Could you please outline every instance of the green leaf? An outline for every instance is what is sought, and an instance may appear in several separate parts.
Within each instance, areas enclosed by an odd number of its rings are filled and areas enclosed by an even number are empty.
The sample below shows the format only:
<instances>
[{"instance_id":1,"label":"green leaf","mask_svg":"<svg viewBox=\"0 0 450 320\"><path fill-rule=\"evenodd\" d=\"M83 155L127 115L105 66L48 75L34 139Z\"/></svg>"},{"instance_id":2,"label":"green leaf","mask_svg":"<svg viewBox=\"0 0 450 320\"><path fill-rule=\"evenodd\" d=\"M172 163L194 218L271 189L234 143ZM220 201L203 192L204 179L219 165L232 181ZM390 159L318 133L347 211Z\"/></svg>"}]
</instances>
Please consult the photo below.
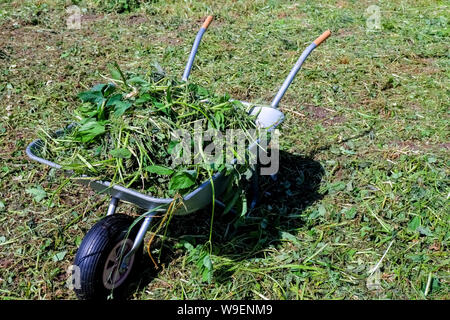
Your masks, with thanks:
<instances>
[{"instance_id":1,"label":"green leaf","mask_svg":"<svg viewBox=\"0 0 450 320\"><path fill-rule=\"evenodd\" d=\"M417 231L422 235L429 236L433 236L433 233L426 227L419 226L416 228L416 232Z\"/></svg>"},{"instance_id":2,"label":"green leaf","mask_svg":"<svg viewBox=\"0 0 450 320\"><path fill-rule=\"evenodd\" d=\"M209 91L205 88L200 86L197 86L196 90L198 95L201 96L208 96L210 95Z\"/></svg>"},{"instance_id":3,"label":"green leaf","mask_svg":"<svg viewBox=\"0 0 450 320\"><path fill-rule=\"evenodd\" d=\"M319 215L321 216L325 216L326 212L326 210L324 206L323 205L319 205L318 210Z\"/></svg>"},{"instance_id":4,"label":"green leaf","mask_svg":"<svg viewBox=\"0 0 450 320\"><path fill-rule=\"evenodd\" d=\"M202 281L206 281L209 283L210 283L212 279L213 267L211 259L209 254L205 255L205 256L202 261L202 265L204 268L202 272Z\"/></svg>"},{"instance_id":5,"label":"green leaf","mask_svg":"<svg viewBox=\"0 0 450 320\"><path fill-rule=\"evenodd\" d=\"M420 225L421 221L419 216L415 216L410 222L408 225L408 229L412 231L416 231L417 229Z\"/></svg>"},{"instance_id":6,"label":"green leaf","mask_svg":"<svg viewBox=\"0 0 450 320\"><path fill-rule=\"evenodd\" d=\"M106 85L107 86L103 88L102 93L104 97L108 97L109 96L116 90L116 86L114 85L115 84L109 83Z\"/></svg>"},{"instance_id":7,"label":"green leaf","mask_svg":"<svg viewBox=\"0 0 450 320\"><path fill-rule=\"evenodd\" d=\"M213 267L211 259L209 254L205 256L203 260L203 265L206 269L211 270L213 269Z\"/></svg>"},{"instance_id":8,"label":"green leaf","mask_svg":"<svg viewBox=\"0 0 450 320\"><path fill-rule=\"evenodd\" d=\"M423 254L409 254L405 256L407 257L406 258L414 262L419 263L423 261L424 261L425 258Z\"/></svg>"},{"instance_id":9,"label":"green leaf","mask_svg":"<svg viewBox=\"0 0 450 320\"><path fill-rule=\"evenodd\" d=\"M328 189L330 193L335 193L340 191L345 190L346 186L345 182L341 181L337 181L339 182L332 183L328 185Z\"/></svg>"},{"instance_id":10,"label":"green leaf","mask_svg":"<svg viewBox=\"0 0 450 320\"><path fill-rule=\"evenodd\" d=\"M225 94L221 96L220 101L221 102L228 102L231 98L230 94L226 93ZM210 95L210 93L207 94Z\"/></svg>"},{"instance_id":11,"label":"green leaf","mask_svg":"<svg viewBox=\"0 0 450 320\"><path fill-rule=\"evenodd\" d=\"M96 84L98 85L94 85L89 91L94 92L99 92L101 93L106 88L107 84Z\"/></svg>"},{"instance_id":12,"label":"green leaf","mask_svg":"<svg viewBox=\"0 0 450 320\"><path fill-rule=\"evenodd\" d=\"M143 94L135 101L136 105L141 105L148 101L152 98L150 94L146 93Z\"/></svg>"},{"instance_id":13,"label":"green leaf","mask_svg":"<svg viewBox=\"0 0 450 320\"><path fill-rule=\"evenodd\" d=\"M391 176L392 179L397 179L401 177L403 175L402 172L393 172Z\"/></svg>"},{"instance_id":14,"label":"green leaf","mask_svg":"<svg viewBox=\"0 0 450 320\"><path fill-rule=\"evenodd\" d=\"M186 241L183 243L183 244L185 248L189 251L195 250L194 249L194 248L192 244Z\"/></svg>"},{"instance_id":15,"label":"green leaf","mask_svg":"<svg viewBox=\"0 0 450 320\"><path fill-rule=\"evenodd\" d=\"M132 154L131 153L128 149L123 148L119 148L110 151L110 155L114 157L115 158L126 158L126 159L130 158Z\"/></svg>"},{"instance_id":16,"label":"green leaf","mask_svg":"<svg viewBox=\"0 0 450 320\"><path fill-rule=\"evenodd\" d=\"M239 198L241 194L239 192L235 192L231 201L227 202L226 206L223 212L223 214L225 214L229 212L234 206Z\"/></svg>"},{"instance_id":17,"label":"green leaf","mask_svg":"<svg viewBox=\"0 0 450 320\"><path fill-rule=\"evenodd\" d=\"M28 194L32 195L34 200L37 202L39 202L43 200L47 195L45 190L40 186L35 187L37 188L29 188L25 190Z\"/></svg>"},{"instance_id":18,"label":"green leaf","mask_svg":"<svg viewBox=\"0 0 450 320\"><path fill-rule=\"evenodd\" d=\"M191 186L195 183L195 178L190 174L186 172L178 172L178 173L174 175L171 179L169 183L169 189L172 190L178 190L185 189Z\"/></svg>"},{"instance_id":19,"label":"green leaf","mask_svg":"<svg viewBox=\"0 0 450 320\"><path fill-rule=\"evenodd\" d=\"M432 291L437 291L439 290L441 286L440 287L440 283L439 279L433 277L432 284Z\"/></svg>"},{"instance_id":20,"label":"green leaf","mask_svg":"<svg viewBox=\"0 0 450 320\"><path fill-rule=\"evenodd\" d=\"M119 71L115 66L114 64L109 64L108 67L108 69L110 73L112 79L117 80L121 80L121 75Z\"/></svg>"},{"instance_id":21,"label":"green leaf","mask_svg":"<svg viewBox=\"0 0 450 320\"><path fill-rule=\"evenodd\" d=\"M169 168L163 166L157 165L150 165L152 166L148 166L144 169L148 172L153 173L160 175L171 175L173 172L173 170Z\"/></svg>"},{"instance_id":22,"label":"green leaf","mask_svg":"<svg viewBox=\"0 0 450 320\"><path fill-rule=\"evenodd\" d=\"M99 111L98 108L94 107L91 103L86 102L82 104L81 104L78 110L84 118L92 118L97 115Z\"/></svg>"},{"instance_id":23,"label":"green leaf","mask_svg":"<svg viewBox=\"0 0 450 320\"><path fill-rule=\"evenodd\" d=\"M202 281L206 282L211 283L212 277L212 272L210 270L204 269L203 273L202 274Z\"/></svg>"},{"instance_id":24,"label":"green leaf","mask_svg":"<svg viewBox=\"0 0 450 320\"><path fill-rule=\"evenodd\" d=\"M344 214L346 219L353 219L356 215L357 213L356 208L352 207L353 208L346 208L341 211L342 214Z\"/></svg>"},{"instance_id":25,"label":"green leaf","mask_svg":"<svg viewBox=\"0 0 450 320\"><path fill-rule=\"evenodd\" d=\"M312 219L310 220L318 218L320 215L318 210L314 210L308 217L308 219Z\"/></svg>"},{"instance_id":26,"label":"green leaf","mask_svg":"<svg viewBox=\"0 0 450 320\"><path fill-rule=\"evenodd\" d=\"M173 151L177 149L174 148L181 142L179 141L171 140L173 141L170 141L168 145L167 152L168 154L172 154Z\"/></svg>"},{"instance_id":27,"label":"green leaf","mask_svg":"<svg viewBox=\"0 0 450 320\"><path fill-rule=\"evenodd\" d=\"M64 258L67 252L68 251L62 251L60 252L55 254L52 258L53 261L55 262L62 261Z\"/></svg>"},{"instance_id":28,"label":"green leaf","mask_svg":"<svg viewBox=\"0 0 450 320\"><path fill-rule=\"evenodd\" d=\"M154 100L154 104L156 108L156 111L161 111L167 114L167 110L168 110L167 106L163 103L155 101Z\"/></svg>"},{"instance_id":29,"label":"green leaf","mask_svg":"<svg viewBox=\"0 0 450 320\"><path fill-rule=\"evenodd\" d=\"M0 200L0 212L4 211L5 210L5 206L4 202Z\"/></svg>"},{"instance_id":30,"label":"green leaf","mask_svg":"<svg viewBox=\"0 0 450 320\"><path fill-rule=\"evenodd\" d=\"M106 104L106 106L114 106L114 115L117 117L121 116L126 110L132 106L132 103L128 101L122 101L122 94L115 94L109 98Z\"/></svg>"},{"instance_id":31,"label":"green leaf","mask_svg":"<svg viewBox=\"0 0 450 320\"><path fill-rule=\"evenodd\" d=\"M112 77L116 80L122 80L126 86L128 86L127 81L127 80L124 75L120 68L120 67L116 61L112 62L114 63L108 65L108 68L110 72Z\"/></svg>"},{"instance_id":32,"label":"green leaf","mask_svg":"<svg viewBox=\"0 0 450 320\"><path fill-rule=\"evenodd\" d=\"M112 96L108 99L108 100L106 104L106 106L112 106L116 104L117 102L121 101L123 95L121 94L116 94Z\"/></svg>"},{"instance_id":33,"label":"green leaf","mask_svg":"<svg viewBox=\"0 0 450 320\"><path fill-rule=\"evenodd\" d=\"M78 247L80 246L82 242L82 238L78 235L77 237L76 235L75 242L75 246Z\"/></svg>"},{"instance_id":34,"label":"green leaf","mask_svg":"<svg viewBox=\"0 0 450 320\"><path fill-rule=\"evenodd\" d=\"M78 97L84 102L90 102L96 105L101 105L104 99L104 97L101 91L86 91L78 94Z\"/></svg>"},{"instance_id":35,"label":"green leaf","mask_svg":"<svg viewBox=\"0 0 450 320\"><path fill-rule=\"evenodd\" d=\"M120 117L126 110L132 106L132 103L127 101L118 101L115 105L114 115L117 117Z\"/></svg>"},{"instance_id":36,"label":"green leaf","mask_svg":"<svg viewBox=\"0 0 450 320\"><path fill-rule=\"evenodd\" d=\"M105 126L98 122L94 119L90 118L92 119L88 119L77 129L77 133L76 135L80 138L81 142L88 142L92 140L96 137L102 134L106 131Z\"/></svg>"},{"instance_id":37,"label":"green leaf","mask_svg":"<svg viewBox=\"0 0 450 320\"><path fill-rule=\"evenodd\" d=\"M248 207L247 202L247 198L248 197L245 196L241 197L241 203L242 209L241 207L240 217L242 217L247 213Z\"/></svg>"},{"instance_id":38,"label":"green leaf","mask_svg":"<svg viewBox=\"0 0 450 320\"><path fill-rule=\"evenodd\" d=\"M145 86L149 84L146 80L141 77L137 76L134 77L129 79L128 78L128 83L133 84L139 84L137 85Z\"/></svg>"},{"instance_id":39,"label":"green leaf","mask_svg":"<svg viewBox=\"0 0 450 320\"><path fill-rule=\"evenodd\" d=\"M294 235L290 233L283 231L281 233L281 239L290 241L295 244L301 244L301 243L298 238Z\"/></svg>"},{"instance_id":40,"label":"green leaf","mask_svg":"<svg viewBox=\"0 0 450 320\"><path fill-rule=\"evenodd\" d=\"M114 92L116 88L114 84L110 83L106 84L98 84L96 85L91 89L87 91L81 92L77 96L84 102L90 102L100 106L104 99Z\"/></svg>"}]
</instances>

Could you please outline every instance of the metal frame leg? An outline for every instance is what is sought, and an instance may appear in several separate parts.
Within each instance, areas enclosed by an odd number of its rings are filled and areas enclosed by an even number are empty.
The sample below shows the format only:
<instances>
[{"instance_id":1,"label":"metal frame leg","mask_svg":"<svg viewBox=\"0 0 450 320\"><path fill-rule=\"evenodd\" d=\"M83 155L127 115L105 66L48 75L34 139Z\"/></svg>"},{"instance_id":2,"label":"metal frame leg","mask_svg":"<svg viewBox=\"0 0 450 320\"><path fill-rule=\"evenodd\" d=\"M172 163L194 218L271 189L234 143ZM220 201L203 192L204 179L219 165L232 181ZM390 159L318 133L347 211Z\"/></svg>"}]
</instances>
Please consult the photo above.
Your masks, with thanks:
<instances>
[{"instance_id":1,"label":"metal frame leg","mask_svg":"<svg viewBox=\"0 0 450 320\"><path fill-rule=\"evenodd\" d=\"M117 208L119 200L118 198L112 197L112 198L109 205L107 213L107 216L114 214Z\"/></svg>"},{"instance_id":2,"label":"metal frame leg","mask_svg":"<svg viewBox=\"0 0 450 320\"><path fill-rule=\"evenodd\" d=\"M126 269L128 262L131 257L139 247L141 244L149 227L152 220L155 214L156 213L152 213L150 214L144 218L144 221L141 226L137 234L132 247L130 251L126 254L122 261L120 268L123 270Z\"/></svg>"},{"instance_id":3,"label":"metal frame leg","mask_svg":"<svg viewBox=\"0 0 450 320\"><path fill-rule=\"evenodd\" d=\"M251 192L252 196L250 204L250 210L252 210L258 205L259 199L259 167L258 163L255 167L252 178L251 187Z\"/></svg>"}]
</instances>

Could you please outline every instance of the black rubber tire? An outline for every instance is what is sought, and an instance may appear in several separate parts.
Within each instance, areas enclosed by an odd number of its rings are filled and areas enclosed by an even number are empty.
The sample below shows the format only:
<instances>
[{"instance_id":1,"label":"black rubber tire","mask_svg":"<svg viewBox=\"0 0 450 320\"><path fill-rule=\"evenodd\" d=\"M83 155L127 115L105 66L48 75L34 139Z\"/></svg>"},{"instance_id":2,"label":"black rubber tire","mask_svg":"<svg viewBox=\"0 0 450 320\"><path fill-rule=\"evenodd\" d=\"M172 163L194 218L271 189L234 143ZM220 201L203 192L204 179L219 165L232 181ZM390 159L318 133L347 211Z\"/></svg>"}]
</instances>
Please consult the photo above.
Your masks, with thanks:
<instances>
[{"instance_id":1,"label":"black rubber tire","mask_svg":"<svg viewBox=\"0 0 450 320\"><path fill-rule=\"evenodd\" d=\"M78 286L73 287L78 298L84 300L103 300L112 295L113 299L122 298L132 277L133 272L139 265L143 256L142 245L138 249L135 254L133 263L130 267L130 271L123 282L112 290L105 287L103 280L103 276L105 265L110 254L117 245L126 238L130 227L134 221L134 218L123 214L113 214L104 218L94 225L88 232L84 238L78 250L74 261L74 265L77 269L79 273L79 281ZM128 235L128 238L133 242L140 226L138 222L132 229Z\"/></svg>"}]
</instances>

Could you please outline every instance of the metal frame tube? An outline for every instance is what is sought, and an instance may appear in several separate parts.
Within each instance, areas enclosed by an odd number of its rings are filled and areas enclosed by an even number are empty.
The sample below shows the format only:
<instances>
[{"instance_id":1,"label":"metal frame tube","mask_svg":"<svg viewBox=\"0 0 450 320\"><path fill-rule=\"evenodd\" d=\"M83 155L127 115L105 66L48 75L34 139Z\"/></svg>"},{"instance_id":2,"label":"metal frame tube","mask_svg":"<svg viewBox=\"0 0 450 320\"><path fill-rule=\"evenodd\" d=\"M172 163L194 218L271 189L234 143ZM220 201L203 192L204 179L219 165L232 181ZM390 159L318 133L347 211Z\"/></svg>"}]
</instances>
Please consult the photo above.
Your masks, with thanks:
<instances>
[{"instance_id":1,"label":"metal frame tube","mask_svg":"<svg viewBox=\"0 0 450 320\"><path fill-rule=\"evenodd\" d=\"M142 242L149 227L152 220L156 213L151 213L144 218L144 221L141 226L134 240L133 246L132 247L130 251L125 255L123 259L120 267L123 271L124 268L125 270L130 258L135 252L138 249Z\"/></svg>"},{"instance_id":2,"label":"metal frame tube","mask_svg":"<svg viewBox=\"0 0 450 320\"><path fill-rule=\"evenodd\" d=\"M108 207L107 216L114 214L116 210L119 200L118 198L112 197L112 198Z\"/></svg>"},{"instance_id":3,"label":"metal frame tube","mask_svg":"<svg viewBox=\"0 0 450 320\"><path fill-rule=\"evenodd\" d=\"M203 35L205 33L206 29L207 28L202 27L197 34L192 48L189 56L188 61L183 74L182 79L183 81L187 81L191 71L196 54Z\"/></svg>"},{"instance_id":4,"label":"metal frame tube","mask_svg":"<svg viewBox=\"0 0 450 320\"><path fill-rule=\"evenodd\" d=\"M279 103L281 99L284 95L286 91L300 69L303 63L311 52L318 46L313 42L305 49L292 69L274 98L271 104L271 107L276 108L277 108Z\"/></svg>"}]
</instances>

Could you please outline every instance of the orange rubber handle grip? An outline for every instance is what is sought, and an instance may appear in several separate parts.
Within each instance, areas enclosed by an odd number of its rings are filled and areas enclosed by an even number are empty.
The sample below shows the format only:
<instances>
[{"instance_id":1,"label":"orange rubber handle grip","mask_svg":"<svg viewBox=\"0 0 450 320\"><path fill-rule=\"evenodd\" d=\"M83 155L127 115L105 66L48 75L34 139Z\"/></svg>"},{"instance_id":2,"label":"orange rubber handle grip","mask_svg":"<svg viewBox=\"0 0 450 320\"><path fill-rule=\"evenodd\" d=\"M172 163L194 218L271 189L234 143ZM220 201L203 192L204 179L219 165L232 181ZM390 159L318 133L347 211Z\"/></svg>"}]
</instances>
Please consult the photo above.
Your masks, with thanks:
<instances>
[{"instance_id":1,"label":"orange rubber handle grip","mask_svg":"<svg viewBox=\"0 0 450 320\"><path fill-rule=\"evenodd\" d=\"M213 19L213 16L208 16L204 22L202 26L202 28L207 29L209 25Z\"/></svg>"},{"instance_id":2,"label":"orange rubber handle grip","mask_svg":"<svg viewBox=\"0 0 450 320\"><path fill-rule=\"evenodd\" d=\"M317 47L319 45L331 35L331 31L329 30L326 31L315 40L314 39L314 43L316 44Z\"/></svg>"}]
</instances>

